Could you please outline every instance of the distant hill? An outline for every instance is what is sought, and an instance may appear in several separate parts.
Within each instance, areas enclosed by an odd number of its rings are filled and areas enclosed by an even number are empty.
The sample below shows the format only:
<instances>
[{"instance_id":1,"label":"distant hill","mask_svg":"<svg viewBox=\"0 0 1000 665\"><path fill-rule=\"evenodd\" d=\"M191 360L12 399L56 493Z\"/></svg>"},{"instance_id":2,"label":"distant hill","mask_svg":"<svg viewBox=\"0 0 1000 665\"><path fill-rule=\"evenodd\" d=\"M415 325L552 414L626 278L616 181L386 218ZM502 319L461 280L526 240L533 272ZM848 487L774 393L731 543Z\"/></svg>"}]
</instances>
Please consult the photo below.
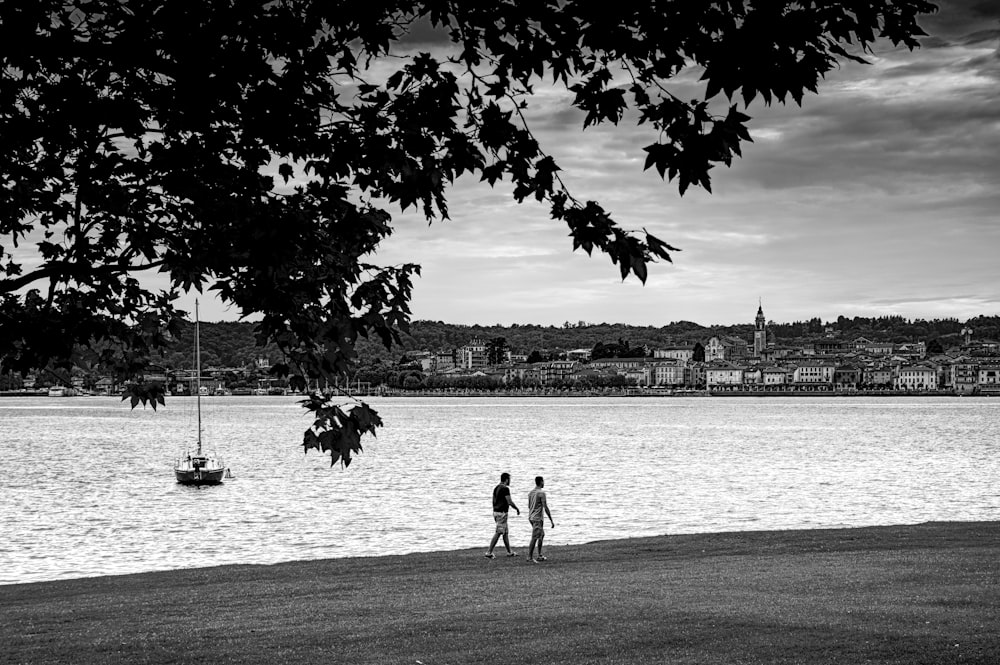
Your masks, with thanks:
<instances>
[{"instance_id":1,"label":"distant hill","mask_svg":"<svg viewBox=\"0 0 1000 665\"><path fill-rule=\"evenodd\" d=\"M400 346L387 351L378 340L359 339L357 347L362 360L398 360L406 351L448 351L465 345L473 338L489 340L502 336L514 352L525 353L584 348L591 349L598 343L625 341L633 348L645 345L652 350L672 344L702 342L715 335L735 335L751 341L754 324L706 327L686 320L660 327L613 324L567 323L561 326L521 325L493 326L449 324L439 321L418 320L411 323L410 335L404 335ZM823 322L818 318L792 323L768 323L768 330L778 344L800 344L824 337L828 328L841 338L850 339L863 336L874 341L906 342L939 340L945 348L958 343L962 327L973 328L975 339L1000 339L1000 317L979 316L962 323L956 319L911 320L896 316L872 318L859 317ZM203 366L242 366L262 356L278 362L280 355L275 347L260 349L255 343L254 324L235 322L203 323L201 328ZM193 367L193 325L187 324L173 349L164 356L163 365L174 368Z\"/></svg>"}]
</instances>

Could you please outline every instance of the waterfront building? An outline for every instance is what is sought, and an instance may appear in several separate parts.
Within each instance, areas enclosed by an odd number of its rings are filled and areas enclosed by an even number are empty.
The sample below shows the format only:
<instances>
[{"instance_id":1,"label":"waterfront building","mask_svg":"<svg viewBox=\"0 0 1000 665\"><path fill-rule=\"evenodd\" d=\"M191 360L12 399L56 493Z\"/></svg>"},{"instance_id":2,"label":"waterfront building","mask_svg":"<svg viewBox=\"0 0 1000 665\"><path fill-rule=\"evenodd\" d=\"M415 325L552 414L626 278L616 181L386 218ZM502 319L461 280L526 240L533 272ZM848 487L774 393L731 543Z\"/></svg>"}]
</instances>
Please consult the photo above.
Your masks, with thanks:
<instances>
[{"instance_id":1,"label":"waterfront building","mask_svg":"<svg viewBox=\"0 0 1000 665\"><path fill-rule=\"evenodd\" d=\"M809 360L797 363L793 376L793 380L796 385L808 388L821 386L832 387L834 379L835 366L834 362L822 360Z\"/></svg>"},{"instance_id":2,"label":"waterfront building","mask_svg":"<svg viewBox=\"0 0 1000 665\"><path fill-rule=\"evenodd\" d=\"M724 360L714 360L707 363L705 367L706 387L710 390L737 390L741 388L743 383L743 368L731 362Z\"/></svg>"},{"instance_id":3,"label":"waterfront building","mask_svg":"<svg viewBox=\"0 0 1000 665\"><path fill-rule=\"evenodd\" d=\"M978 375L978 387L981 393L985 394L994 395L1000 394L1000 361L986 361L979 364Z\"/></svg>"},{"instance_id":4,"label":"waterfront building","mask_svg":"<svg viewBox=\"0 0 1000 665\"><path fill-rule=\"evenodd\" d=\"M522 386L533 386L541 384L541 374L540 367L545 363L540 363L530 364L525 362L523 363L516 363L504 367L504 383L509 384L516 381Z\"/></svg>"},{"instance_id":5,"label":"waterfront building","mask_svg":"<svg viewBox=\"0 0 1000 665\"><path fill-rule=\"evenodd\" d=\"M966 356L961 356L954 360L950 366L950 384L952 389L956 394L965 395L975 394L979 383L979 364L974 360Z\"/></svg>"},{"instance_id":6,"label":"waterfront building","mask_svg":"<svg viewBox=\"0 0 1000 665\"><path fill-rule=\"evenodd\" d=\"M651 384L651 367L647 365L645 366L632 368L624 370L619 373L636 386L647 386Z\"/></svg>"},{"instance_id":7,"label":"waterfront building","mask_svg":"<svg viewBox=\"0 0 1000 665\"><path fill-rule=\"evenodd\" d=\"M938 386L938 378L936 368L930 366L925 364L901 365L895 376L894 387L898 390L937 390Z\"/></svg>"},{"instance_id":8,"label":"waterfront building","mask_svg":"<svg viewBox=\"0 0 1000 665\"><path fill-rule=\"evenodd\" d=\"M578 364L576 361L566 360L556 360L543 363L539 363L539 371L540 381L542 385L551 385L568 381L568 379Z\"/></svg>"},{"instance_id":9,"label":"waterfront building","mask_svg":"<svg viewBox=\"0 0 1000 665\"><path fill-rule=\"evenodd\" d=\"M659 359L650 364L651 372L651 384L659 386L676 386L683 385L685 380L685 363L675 358Z\"/></svg>"},{"instance_id":10,"label":"waterfront building","mask_svg":"<svg viewBox=\"0 0 1000 665\"><path fill-rule=\"evenodd\" d=\"M855 390L861 382L862 378L862 373L861 368L850 363L846 363L835 367L834 376L834 386L836 390Z\"/></svg>"},{"instance_id":11,"label":"waterfront building","mask_svg":"<svg viewBox=\"0 0 1000 665\"><path fill-rule=\"evenodd\" d=\"M763 374L760 366L755 365L750 367L745 367L743 371L743 385L750 390L758 390L763 384Z\"/></svg>"},{"instance_id":12,"label":"waterfront building","mask_svg":"<svg viewBox=\"0 0 1000 665\"><path fill-rule=\"evenodd\" d=\"M950 357L943 355L939 355L932 358L927 358L924 363L933 368L937 375L937 385L939 390L949 390L953 388L951 368L953 362Z\"/></svg>"},{"instance_id":13,"label":"waterfront building","mask_svg":"<svg viewBox=\"0 0 1000 665\"><path fill-rule=\"evenodd\" d=\"M792 383L793 370L779 366L764 366L761 371L761 380L766 389L770 389L774 387L783 386Z\"/></svg>"},{"instance_id":14,"label":"waterfront building","mask_svg":"<svg viewBox=\"0 0 1000 665\"><path fill-rule=\"evenodd\" d=\"M118 387L115 383L114 380L108 377L103 377L95 383L95 392L100 395L110 395L119 391ZM170 388L169 383L167 387L168 391Z\"/></svg>"},{"instance_id":15,"label":"waterfront building","mask_svg":"<svg viewBox=\"0 0 1000 665\"><path fill-rule=\"evenodd\" d=\"M704 388L706 385L706 363L699 361L687 363L685 370L685 385L696 388Z\"/></svg>"},{"instance_id":16,"label":"waterfront building","mask_svg":"<svg viewBox=\"0 0 1000 665\"><path fill-rule=\"evenodd\" d=\"M879 364L874 364L862 368L862 384L870 388L887 388L892 386L893 382L893 373L890 366Z\"/></svg>"}]
</instances>

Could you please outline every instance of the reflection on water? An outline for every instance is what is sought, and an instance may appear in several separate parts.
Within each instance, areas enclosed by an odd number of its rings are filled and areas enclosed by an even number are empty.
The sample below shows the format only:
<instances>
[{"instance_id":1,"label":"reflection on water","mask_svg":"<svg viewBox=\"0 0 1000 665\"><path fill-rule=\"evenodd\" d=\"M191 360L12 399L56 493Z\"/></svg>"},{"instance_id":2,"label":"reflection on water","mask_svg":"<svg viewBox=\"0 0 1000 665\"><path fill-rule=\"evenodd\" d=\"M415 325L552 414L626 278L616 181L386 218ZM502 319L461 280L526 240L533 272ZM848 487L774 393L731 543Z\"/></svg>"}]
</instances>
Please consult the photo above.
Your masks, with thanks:
<instances>
[{"instance_id":1,"label":"reflection on water","mask_svg":"<svg viewBox=\"0 0 1000 665\"><path fill-rule=\"evenodd\" d=\"M996 425L1000 420L1000 400L982 398L404 398L371 400L387 424L347 471L299 445L309 419L293 397L223 397L204 400L204 440L223 455L237 478L217 487L191 488L174 483L172 459L194 437L195 417L190 399L169 397L165 410L132 410L115 398L0 398L0 435L6 463L0 481L0 584L231 563L253 563L487 546L492 530L490 492L502 470L512 473L514 498L524 504L535 475L544 475L556 524L546 539L552 545L656 534L1000 519ZM530 530L524 517L511 520L513 546L525 546Z\"/></svg>"}]
</instances>

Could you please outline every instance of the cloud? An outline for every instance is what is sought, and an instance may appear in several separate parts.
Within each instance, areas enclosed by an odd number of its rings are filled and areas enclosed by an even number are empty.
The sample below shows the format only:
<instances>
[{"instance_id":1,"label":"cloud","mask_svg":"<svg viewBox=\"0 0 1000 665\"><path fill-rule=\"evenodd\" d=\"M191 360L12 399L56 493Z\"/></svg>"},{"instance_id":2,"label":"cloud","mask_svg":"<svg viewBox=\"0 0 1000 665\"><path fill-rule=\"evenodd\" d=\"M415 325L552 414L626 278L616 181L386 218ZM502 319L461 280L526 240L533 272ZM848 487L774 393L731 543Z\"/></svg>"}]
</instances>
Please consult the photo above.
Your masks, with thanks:
<instances>
[{"instance_id":1,"label":"cloud","mask_svg":"<svg viewBox=\"0 0 1000 665\"><path fill-rule=\"evenodd\" d=\"M928 34L915 52L879 42L867 66L847 62L820 83L820 94L806 96L801 107L754 103L748 111L753 141L731 168L713 169L713 194L693 189L682 197L653 171L643 171L644 147L658 138L651 126L636 127L634 113L617 126L582 128L584 114L571 106L572 93L547 83L537 85L526 115L542 146L565 170L560 174L577 198L598 200L627 229L646 229L682 249L670 263L652 265L646 286L625 280L606 256L572 252L566 225L549 219L547 206L533 201L514 204L508 182L493 187L462 177L448 193L451 219L428 224L419 214L393 212L396 232L379 249L378 263L418 262L425 268L414 290L413 317L462 323L559 323L580 320L660 325L679 319L710 325L752 321L760 296L768 318L779 322L845 316L969 317L1000 312L1000 286L996 279L996 250L1000 242L1000 3L993 0L942 0L940 11L919 20ZM428 51L440 55L447 42L445 33L420 20L397 46L400 54ZM670 89L684 99L700 97L703 89L693 70L669 82ZM395 59L377 63L372 80L381 80L402 63Z\"/></svg>"},{"instance_id":2,"label":"cloud","mask_svg":"<svg viewBox=\"0 0 1000 665\"><path fill-rule=\"evenodd\" d=\"M1000 20L1000 6L993 0L937 0L939 10L935 13L923 16L918 22L930 36L920 39L925 48L933 47L927 43L942 44L952 44L958 42L965 42L971 39L980 39L979 35L991 32Z\"/></svg>"},{"instance_id":3,"label":"cloud","mask_svg":"<svg viewBox=\"0 0 1000 665\"><path fill-rule=\"evenodd\" d=\"M1000 288L996 279L996 250L1000 242L1000 1L944 0L938 13L920 19L928 34L916 52L879 42L866 65L846 63L821 82L819 95L808 95L801 105L750 105L752 142L731 168L713 169L713 195L693 188L683 197L653 171L643 171L644 147L658 138L654 130L629 114L620 125L582 129L584 114L571 106L572 94L557 86L539 83L526 114L542 146L563 167L562 178L577 198L598 200L626 229L646 229L682 249L670 263L652 265L646 286L631 278L625 282L607 256L573 251L566 224L549 219L548 206L531 201L516 205L505 182L494 187L463 177L447 193L452 218L428 224L418 213L393 211L395 233L380 248L375 263L422 263L424 275L415 282L413 317L459 323L558 323L581 320L657 325L683 319L705 324L751 322L761 296L769 319L781 321L890 314L918 317L953 316L961 319L1000 311ZM440 55L448 40L445 33L420 20L397 46L400 54L428 51ZM697 71L690 71L670 82L671 90L686 100L702 95ZM371 79L381 80L402 63L395 58L377 63Z\"/></svg>"}]
</instances>

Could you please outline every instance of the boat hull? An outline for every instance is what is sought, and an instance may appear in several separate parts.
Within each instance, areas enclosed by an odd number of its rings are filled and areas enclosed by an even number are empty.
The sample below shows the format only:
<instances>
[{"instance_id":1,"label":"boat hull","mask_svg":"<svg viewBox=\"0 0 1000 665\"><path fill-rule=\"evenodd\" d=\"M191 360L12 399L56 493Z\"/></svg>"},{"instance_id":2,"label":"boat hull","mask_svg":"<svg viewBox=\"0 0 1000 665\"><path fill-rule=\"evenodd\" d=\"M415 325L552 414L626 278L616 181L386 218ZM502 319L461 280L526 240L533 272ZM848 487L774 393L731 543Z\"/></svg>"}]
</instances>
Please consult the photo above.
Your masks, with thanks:
<instances>
[{"instance_id":1,"label":"boat hull","mask_svg":"<svg viewBox=\"0 0 1000 665\"><path fill-rule=\"evenodd\" d=\"M175 476L178 483L189 485L213 485L222 483L224 478L228 475L226 466L220 458L211 453L206 454L199 452L186 454L180 458L175 465Z\"/></svg>"},{"instance_id":2,"label":"boat hull","mask_svg":"<svg viewBox=\"0 0 1000 665\"><path fill-rule=\"evenodd\" d=\"M175 474L177 482L184 485L217 485L222 483L225 475L225 469L199 470L189 470L175 469Z\"/></svg>"}]
</instances>

